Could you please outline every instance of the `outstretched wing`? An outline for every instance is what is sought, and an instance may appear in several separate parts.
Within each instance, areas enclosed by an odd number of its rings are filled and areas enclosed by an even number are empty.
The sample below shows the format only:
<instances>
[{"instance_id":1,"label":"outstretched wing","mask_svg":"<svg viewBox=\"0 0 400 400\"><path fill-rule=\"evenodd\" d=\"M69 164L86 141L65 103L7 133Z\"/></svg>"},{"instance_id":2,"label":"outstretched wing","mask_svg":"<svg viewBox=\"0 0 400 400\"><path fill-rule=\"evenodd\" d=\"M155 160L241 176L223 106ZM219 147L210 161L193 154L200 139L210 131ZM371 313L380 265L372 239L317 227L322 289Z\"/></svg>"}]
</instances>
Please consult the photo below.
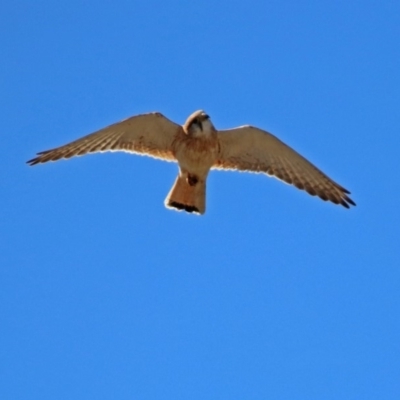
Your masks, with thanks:
<instances>
[{"instance_id":1,"label":"outstretched wing","mask_svg":"<svg viewBox=\"0 0 400 400\"><path fill-rule=\"evenodd\" d=\"M307 160L273 135L260 129L249 126L243 126L229 130L217 131L220 145L220 157L212 168L219 169L236 170L256 172L263 172L275 176L289 184L294 184L298 189L306 190L309 194L318 196L324 200L328 200L336 204L340 204L347 208L355 204L348 196L350 192L332 180Z\"/></svg>"},{"instance_id":2,"label":"outstretched wing","mask_svg":"<svg viewBox=\"0 0 400 400\"><path fill-rule=\"evenodd\" d=\"M131 117L121 121L60 147L38 153L37 157L26 162L32 165L91 153L111 151L122 151L142 154L169 161L176 161L172 151L172 144L177 134L182 130L181 126L169 120L160 113L151 113Z\"/></svg>"}]
</instances>

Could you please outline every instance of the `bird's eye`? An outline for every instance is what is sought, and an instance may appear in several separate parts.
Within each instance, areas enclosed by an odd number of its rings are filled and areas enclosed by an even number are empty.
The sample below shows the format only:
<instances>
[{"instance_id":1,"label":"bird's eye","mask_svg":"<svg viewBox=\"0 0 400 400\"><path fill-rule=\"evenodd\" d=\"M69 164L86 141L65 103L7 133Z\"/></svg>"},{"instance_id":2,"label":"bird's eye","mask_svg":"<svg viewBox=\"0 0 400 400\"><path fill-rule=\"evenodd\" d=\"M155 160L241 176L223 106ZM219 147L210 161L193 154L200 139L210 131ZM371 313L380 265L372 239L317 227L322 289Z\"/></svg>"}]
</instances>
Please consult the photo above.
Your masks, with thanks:
<instances>
[{"instance_id":1,"label":"bird's eye","mask_svg":"<svg viewBox=\"0 0 400 400\"><path fill-rule=\"evenodd\" d=\"M192 124L198 124L198 122L199 122L197 118L195 118L194 120L193 118Z\"/></svg>"}]
</instances>

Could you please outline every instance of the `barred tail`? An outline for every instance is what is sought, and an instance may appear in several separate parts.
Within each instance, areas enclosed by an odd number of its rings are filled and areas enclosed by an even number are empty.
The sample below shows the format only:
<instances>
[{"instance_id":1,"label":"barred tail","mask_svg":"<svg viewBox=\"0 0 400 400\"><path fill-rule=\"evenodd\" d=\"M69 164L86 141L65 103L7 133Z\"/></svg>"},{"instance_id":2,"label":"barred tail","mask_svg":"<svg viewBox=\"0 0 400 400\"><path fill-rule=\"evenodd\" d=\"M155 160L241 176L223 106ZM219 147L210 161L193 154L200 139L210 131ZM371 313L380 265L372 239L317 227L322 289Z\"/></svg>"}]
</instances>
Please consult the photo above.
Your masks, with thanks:
<instances>
[{"instance_id":1,"label":"barred tail","mask_svg":"<svg viewBox=\"0 0 400 400\"><path fill-rule=\"evenodd\" d=\"M173 186L165 200L165 206L168 208L173 208L179 210L184 210L190 213L205 214L205 205L206 185L205 180L201 180L196 176L181 172L178 176Z\"/></svg>"}]
</instances>

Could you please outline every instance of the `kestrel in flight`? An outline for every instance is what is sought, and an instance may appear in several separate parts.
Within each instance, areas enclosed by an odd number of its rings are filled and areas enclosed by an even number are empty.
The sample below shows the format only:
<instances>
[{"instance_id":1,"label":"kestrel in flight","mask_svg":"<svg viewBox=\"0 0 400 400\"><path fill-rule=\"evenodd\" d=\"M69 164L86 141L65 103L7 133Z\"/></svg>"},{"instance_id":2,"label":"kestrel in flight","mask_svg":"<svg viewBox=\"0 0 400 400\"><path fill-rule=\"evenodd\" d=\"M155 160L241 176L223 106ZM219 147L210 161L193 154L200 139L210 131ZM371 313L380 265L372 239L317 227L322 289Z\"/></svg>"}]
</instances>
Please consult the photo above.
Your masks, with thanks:
<instances>
[{"instance_id":1,"label":"kestrel in flight","mask_svg":"<svg viewBox=\"0 0 400 400\"><path fill-rule=\"evenodd\" d=\"M122 151L150 156L164 160L177 162L179 166L179 174L165 201L166 207L201 214L205 213L206 180L210 169L235 170L268 174L322 199L348 208L355 204L348 195L350 192L335 182L298 153L268 132L248 125L226 130L216 130L207 114L200 110L190 115L183 126L176 124L159 113L151 113L134 116L100 130L60 147L38 153L37 157L27 161L31 165L93 153L109 151Z\"/></svg>"}]
</instances>

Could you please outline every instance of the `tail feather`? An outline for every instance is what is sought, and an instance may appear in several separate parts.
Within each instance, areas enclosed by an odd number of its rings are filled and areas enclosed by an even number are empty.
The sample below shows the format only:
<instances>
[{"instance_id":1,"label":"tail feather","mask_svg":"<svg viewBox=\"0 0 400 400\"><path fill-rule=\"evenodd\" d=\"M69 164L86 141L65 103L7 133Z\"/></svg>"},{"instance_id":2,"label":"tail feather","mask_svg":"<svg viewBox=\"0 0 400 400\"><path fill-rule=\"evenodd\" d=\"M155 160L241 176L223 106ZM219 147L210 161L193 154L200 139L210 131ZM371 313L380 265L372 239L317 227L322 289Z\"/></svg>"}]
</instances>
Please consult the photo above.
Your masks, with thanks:
<instances>
[{"instance_id":1,"label":"tail feather","mask_svg":"<svg viewBox=\"0 0 400 400\"><path fill-rule=\"evenodd\" d=\"M205 210L205 202L206 186L205 181L189 175L187 174L183 175L179 174L171 190L165 200L165 206L169 208L174 208L178 210L184 210L190 213L204 214Z\"/></svg>"}]
</instances>

